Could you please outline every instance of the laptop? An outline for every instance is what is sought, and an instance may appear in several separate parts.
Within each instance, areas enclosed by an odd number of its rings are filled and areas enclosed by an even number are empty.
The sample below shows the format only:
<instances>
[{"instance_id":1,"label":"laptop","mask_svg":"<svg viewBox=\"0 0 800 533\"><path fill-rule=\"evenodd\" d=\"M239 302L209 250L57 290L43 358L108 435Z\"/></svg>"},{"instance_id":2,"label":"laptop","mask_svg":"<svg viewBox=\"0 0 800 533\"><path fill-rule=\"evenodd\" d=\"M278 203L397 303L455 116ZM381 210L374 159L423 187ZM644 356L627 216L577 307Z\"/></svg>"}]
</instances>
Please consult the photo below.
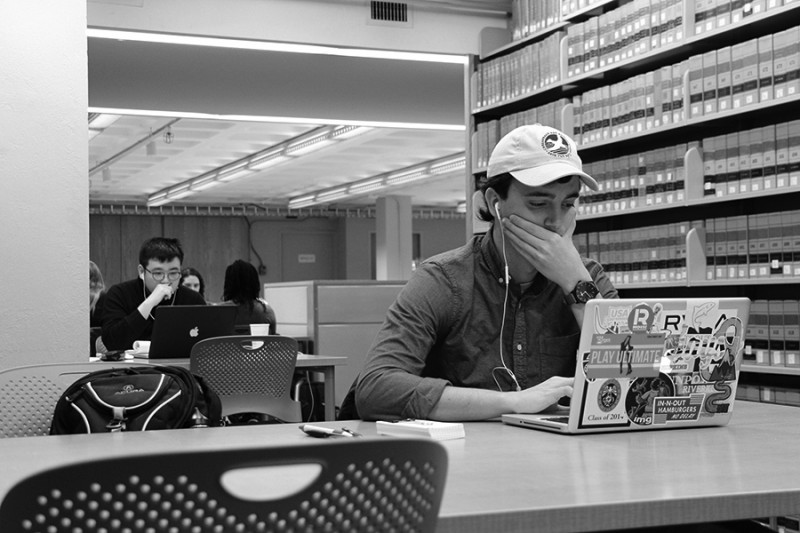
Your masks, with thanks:
<instances>
[{"instance_id":1,"label":"laptop","mask_svg":"<svg viewBox=\"0 0 800 533\"><path fill-rule=\"evenodd\" d=\"M233 335L237 305L184 305L182 306L160 306L155 309L154 317L155 321L151 338L148 359L158 359L189 358L192 347L199 341L212 337Z\"/></svg>"},{"instance_id":2,"label":"laptop","mask_svg":"<svg viewBox=\"0 0 800 533\"><path fill-rule=\"evenodd\" d=\"M743 352L750 302L748 298L703 298L663 299L624 299L592 300L586 304L584 320L577 353L574 389L569 408L538 414L506 414L501 417L505 424L570 434L663 429L726 425L732 416Z\"/></svg>"}]
</instances>

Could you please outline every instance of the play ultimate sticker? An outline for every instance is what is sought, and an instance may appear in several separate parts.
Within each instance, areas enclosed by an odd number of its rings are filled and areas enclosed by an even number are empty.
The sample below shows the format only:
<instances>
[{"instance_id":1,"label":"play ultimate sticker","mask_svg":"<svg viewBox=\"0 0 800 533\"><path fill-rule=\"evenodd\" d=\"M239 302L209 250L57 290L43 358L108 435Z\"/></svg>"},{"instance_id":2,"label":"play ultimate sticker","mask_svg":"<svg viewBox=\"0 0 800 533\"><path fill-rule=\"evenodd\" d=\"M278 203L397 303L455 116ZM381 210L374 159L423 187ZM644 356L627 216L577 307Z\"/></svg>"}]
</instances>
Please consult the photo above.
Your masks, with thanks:
<instances>
[{"instance_id":1,"label":"play ultimate sticker","mask_svg":"<svg viewBox=\"0 0 800 533\"><path fill-rule=\"evenodd\" d=\"M624 334L609 333L592 335L592 347L586 359L585 370L588 379L630 377L656 377L659 373L661 358L664 353L666 333L662 332L654 333L637 332Z\"/></svg>"}]
</instances>

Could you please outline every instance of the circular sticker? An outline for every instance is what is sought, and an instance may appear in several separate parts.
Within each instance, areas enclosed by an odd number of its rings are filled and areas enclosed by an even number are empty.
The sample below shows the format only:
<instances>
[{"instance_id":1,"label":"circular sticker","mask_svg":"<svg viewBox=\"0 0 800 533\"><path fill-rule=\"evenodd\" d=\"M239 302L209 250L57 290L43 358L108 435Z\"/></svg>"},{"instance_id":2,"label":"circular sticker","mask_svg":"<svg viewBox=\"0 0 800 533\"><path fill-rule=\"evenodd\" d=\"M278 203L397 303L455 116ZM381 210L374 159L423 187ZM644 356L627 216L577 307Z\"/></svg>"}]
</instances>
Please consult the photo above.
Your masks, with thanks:
<instances>
[{"instance_id":1,"label":"circular sticker","mask_svg":"<svg viewBox=\"0 0 800 533\"><path fill-rule=\"evenodd\" d=\"M660 373L658 377L638 378L632 382L628 390L625 401L625 406L626 412L631 422L641 425L648 425L652 424L654 399L657 397L674 396L675 392L674 384L666 374Z\"/></svg>"},{"instance_id":2,"label":"circular sticker","mask_svg":"<svg viewBox=\"0 0 800 533\"><path fill-rule=\"evenodd\" d=\"M621 387L619 383L616 379L608 379L599 389L597 397L597 404L601 411L606 412L612 411L618 404L621 397Z\"/></svg>"},{"instance_id":3,"label":"circular sticker","mask_svg":"<svg viewBox=\"0 0 800 533\"><path fill-rule=\"evenodd\" d=\"M642 303L635 306L630 312L628 316L628 326L631 332L647 332L651 330L655 319L655 312L646 304Z\"/></svg>"}]
</instances>

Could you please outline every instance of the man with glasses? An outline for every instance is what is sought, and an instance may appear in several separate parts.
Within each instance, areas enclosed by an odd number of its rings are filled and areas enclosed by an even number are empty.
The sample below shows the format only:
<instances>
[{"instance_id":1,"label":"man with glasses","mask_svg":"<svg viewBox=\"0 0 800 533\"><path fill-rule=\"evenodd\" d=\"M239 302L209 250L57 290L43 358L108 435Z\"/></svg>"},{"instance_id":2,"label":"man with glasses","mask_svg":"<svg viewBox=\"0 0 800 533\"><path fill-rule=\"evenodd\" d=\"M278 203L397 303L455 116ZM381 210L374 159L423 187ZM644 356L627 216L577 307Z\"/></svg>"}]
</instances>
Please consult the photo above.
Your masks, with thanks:
<instances>
[{"instance_id":1,"label":"man with glasses","mask_svg":"<svg viewBox=\"0 0 800 533\"><path fill-rule=\"evenodd\" d=\"M179 240L170 238L154 237L143 243L139 253L138 278L120 283L111 287L106 296L103 312L102 342L108 350L131 349L135 340L150 340L152 334L154 309L160 305L202 305L206 303L203 297L198 293L180 285L181 273L181 265L184 255Z\"/></svg>"}]
</instances>

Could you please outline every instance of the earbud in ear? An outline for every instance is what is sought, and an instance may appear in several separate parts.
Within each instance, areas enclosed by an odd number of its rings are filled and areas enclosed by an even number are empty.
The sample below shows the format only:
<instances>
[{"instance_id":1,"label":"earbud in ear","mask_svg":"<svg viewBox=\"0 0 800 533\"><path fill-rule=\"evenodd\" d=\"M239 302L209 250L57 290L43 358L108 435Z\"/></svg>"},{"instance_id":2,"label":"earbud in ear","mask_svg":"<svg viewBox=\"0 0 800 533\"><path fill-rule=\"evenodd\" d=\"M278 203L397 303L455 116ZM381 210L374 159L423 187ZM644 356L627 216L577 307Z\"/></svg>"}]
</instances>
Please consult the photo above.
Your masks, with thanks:
<instances>
[{"instance_id":1,"label":"earbud in ear","mask_svg":"<svg viewBox=\"0 0 800 533\"><path fill-rule=\"evenodd\" d=\"M501 218L501 216L499 208L499 201L496 201L494 204L495 212L497 217L500 218Z\"/></svg>"}]
</instances>

